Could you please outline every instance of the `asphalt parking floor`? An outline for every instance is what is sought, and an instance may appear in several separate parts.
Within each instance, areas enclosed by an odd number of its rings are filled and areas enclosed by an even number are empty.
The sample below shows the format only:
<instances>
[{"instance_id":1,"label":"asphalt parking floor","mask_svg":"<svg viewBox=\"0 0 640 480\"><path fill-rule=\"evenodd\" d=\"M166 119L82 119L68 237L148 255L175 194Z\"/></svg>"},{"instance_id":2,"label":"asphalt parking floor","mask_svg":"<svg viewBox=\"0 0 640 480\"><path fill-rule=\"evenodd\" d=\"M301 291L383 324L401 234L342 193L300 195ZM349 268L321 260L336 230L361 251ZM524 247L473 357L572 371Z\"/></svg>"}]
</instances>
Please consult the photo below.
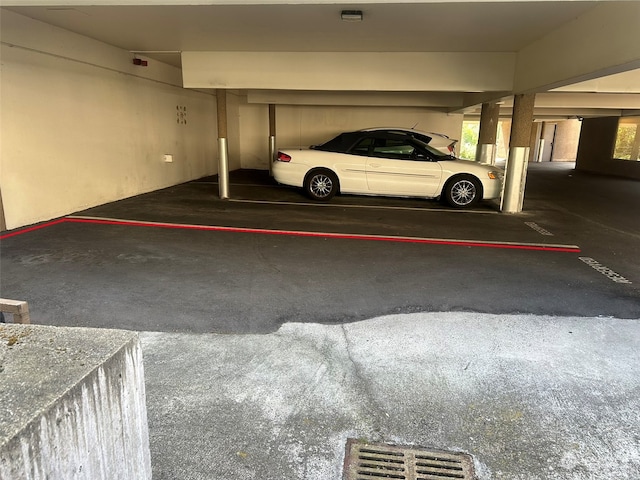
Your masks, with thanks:
<instances>
[{"instance_id":1,"label":"asphalt parking floor","mask_svg":"<svg viewBox=\"0 0 640 480\"><path fill-rule=\"evenodd\" d=\"M524 213L504 216L492 202L471 211L452 211L435 201L342 196L326 206L309 203L298 190L277 186L262 172L234 172L230 201L218 200L216 178L207 178L98 207L1 235L1 296L29 301L32 323L139 330L143 348L154 479L340 479L347 437L467 452L473 456L479 480L549 479L568 480L640 478L640 453L637 356L640 331L639 181L577 173L569 165L530 165Z\"/></svg>"},{"instance_id":2,"label":"asphalt parking floor","mask_svg":"<svg viewBox=\"0 0 640 480\"><path fill-rule=\"evenodd\" d=\"M395 313L457 311L487 313L640 318L640 258L637 254L640 226L633 205L640 205L639 181L581 175L563 165L531 168L523 215L504 215L490 202L471 212L452 211L435 201L342 196L328 205L311 205L299 191L274 185L264 172L238 172L231 186L232 201L218 200L215 179L205 179L93 208L25 232L9 232L2 241L2 296L29 301L32 318L54 325L107 327L152 331L243 333L271 333L287 322L342 323Z\"/></svg>"}]
</instances>

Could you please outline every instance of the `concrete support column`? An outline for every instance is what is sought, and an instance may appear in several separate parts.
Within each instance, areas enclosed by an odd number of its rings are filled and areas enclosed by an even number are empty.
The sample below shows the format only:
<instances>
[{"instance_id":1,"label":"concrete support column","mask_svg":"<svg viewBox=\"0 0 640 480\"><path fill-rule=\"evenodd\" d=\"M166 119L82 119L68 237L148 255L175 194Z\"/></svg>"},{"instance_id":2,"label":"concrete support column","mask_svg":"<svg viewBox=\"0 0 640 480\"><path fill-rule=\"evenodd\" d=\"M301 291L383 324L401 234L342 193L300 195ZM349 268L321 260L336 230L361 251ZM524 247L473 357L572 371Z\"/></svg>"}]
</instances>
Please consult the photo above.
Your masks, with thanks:
<instances>
[{"instance_id":1,"label":"concrete support column","mask_svg":"<svg viewBox=\"0 0 640 480\"><path fill-rule=\"evenodd\" d=\"M509 148L509 155L507 160L501 206L501 211L508 213L518 213L522 211L528 160L529 156L531 131L535 99L535 94L515 94Z\"/></svg>"},{"instance_id":2,"label":"concrete support column","mask_svg":"<svg viewBox=\"0 0 640 480\"><path fill-rule=\"evenodd\" d=\"M639 125L636 130L635 140L631 150L630 159L632 160L636 160L640 159L640 125Z\"/></svg>"},{"instance_id":3,"label":"concrete support column","mask_svg":"<svg viewBox=\"0 0 640 480\"><path fill-rule=\"evenodd\" d=\"M218 137L219 167L218 165L219 195L221 199L225 199L229 198L229 173L228 150L227 115L227 111L226 90L222 89L218 89L216 93L217 99L217 115Z\"/></svg>"},{"instance_id":4,"label":"concrete support column","mask_svg":"<svg viewBox=\"0 0 640 480\"><path fill-rule=\"evenodd\" d=\"M6 223L5 219L4 210L2 199L2 193L0 188L0 231L5 231L6 229Z\"/></svg>"},{"instance_id":5,"label":"concrete support column","mask_svg":"<svg viewBox=\"0 0 640 480\"><path fill-rule=\"evenodd\" d=\"M269 173L272 177L272 168L276 153L276 106L273 104L269 104Z\"/></svg>"},{"instance_id":6,"label":"concrete support column","mask_svg":"<svg viewBox=\"0 0 640 480\"><path fill-rule=\"evenodd\" d=\"M529 162L534 162L538 163L541 162L543 145L542 134L543 122L534 122L532 126L531 133L530 147L531 149L529 158Z\"/></svg>"},{"instance_id":7,"label":"concrete support column","mask_svg":"<svg viewBox=\"0 0 640 480\"><path fill-rule=\"evenodd\" d=\"M475 160L480 163L485 164L495 165L497 135L500 107L497 103L483 103L482 105L478 143Z\"/></svg>"}]
</instances>

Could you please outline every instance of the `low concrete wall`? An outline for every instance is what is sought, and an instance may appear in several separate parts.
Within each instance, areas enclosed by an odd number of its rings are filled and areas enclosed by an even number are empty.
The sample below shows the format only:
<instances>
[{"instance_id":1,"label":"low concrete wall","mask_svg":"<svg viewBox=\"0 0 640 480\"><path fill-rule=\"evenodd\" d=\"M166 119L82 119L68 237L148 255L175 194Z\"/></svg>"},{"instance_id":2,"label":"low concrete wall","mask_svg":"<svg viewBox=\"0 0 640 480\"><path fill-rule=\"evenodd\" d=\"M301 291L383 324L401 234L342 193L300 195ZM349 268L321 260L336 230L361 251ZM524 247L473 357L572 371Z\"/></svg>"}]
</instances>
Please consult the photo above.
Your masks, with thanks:
<instances>
[{"instance_id":1,"label":"low concrete wall","mask_svg":"<svg viewBox=\"0 0 640 480\"><path fill-rule=\"evenodd\" d=\"M13 319L13 323L26 324L30 324L30 317L28 305L26 301L15 300L0 298L0 322L4 323L6 322L4 314L5 312L11 314Z\"/></svg>"},{"instance_id":2,"label":"low concrete wall","mask_svg":"<svg viewBox=\"0 0 640 480\"><path fill-rule=\"evenodd\" d=\"M613 157L618 125L619 117L604 117L598 118L583 119L576 164L576 170L609 175L613 175L635 179L640 179L640 162L615 159Z\"/></svg>"},{"instance_id":3,"label":"low concrete wall","mask_svg":"<svg viewBox=\"0 0 640 480\"><path fill-rule=\"evenodd\" d=\"M116 330L77 328L62 328L32 325L0 324L0 479L14 480L119 479L151 480L151 470L141 346L136 333Z\"/></svg>"}]
</instances>

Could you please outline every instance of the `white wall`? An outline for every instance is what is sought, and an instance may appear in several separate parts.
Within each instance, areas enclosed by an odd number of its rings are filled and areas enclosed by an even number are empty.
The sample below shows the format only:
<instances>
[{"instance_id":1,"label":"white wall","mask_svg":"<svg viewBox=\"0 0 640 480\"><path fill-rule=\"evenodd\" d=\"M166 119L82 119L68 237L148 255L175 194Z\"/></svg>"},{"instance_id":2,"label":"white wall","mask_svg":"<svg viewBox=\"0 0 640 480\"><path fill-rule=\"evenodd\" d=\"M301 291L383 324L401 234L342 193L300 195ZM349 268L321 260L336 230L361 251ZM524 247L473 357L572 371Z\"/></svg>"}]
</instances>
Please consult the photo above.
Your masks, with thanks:
<instances>
[{"instance_id":1,"label":"white wall","mask_svg":"<svg viewBox=\"0 0 640 480\"><path fill-rule=\"evenodd\" d=\"M418 130L440 132L460 140L462 127L463 115L459 114L452 115L430 111L424 108L406 107L344 107L302 106L280 106L276 106L277 137L277 146L282 147L287 146L291 147L306 146L323 142L342 132L371 127L414 127Z\"/></svg>"},{"instance_id":2,"label":"white wall","mask_svg":"<svg viewBox=\"0 0 640 480\"><path fill-rule=\"evenodd\" d=\"M241 133L240 110L242 99L237 93L227 91L227 138L229 171L231 171L242 168L241 161L241 144L240 137Z\"/></svg>"},{"instance_id":3,"label":"white wall","mask_svg":"<svg viewBox=\"0 0 640 480\"><path fill-rule=\"evenodd\" d=\"M276 148L293 147L305 147L327 141L339 133L370 127L414 127L419 130L443 133L460 140L462 127L463 115L459 114L451 115L417 107L383 107L276 105ZM247 103L240 98L240 114L241 145L239 152L241 159L240 168L257 169L268 169L268 144L269 132L268 105Z\"/></svg>"},{"instance_id":4,"label":"white wall","mask_svg":"<svg viewBox=\"0 0 640 480\"><path fill-rule=\"evenodd\" d=\"M183 89L180 69L149 59L149 67L134 66L130 53L79 35L3 10L1 20L1 111L0 184L7 228L11 229L62 216L91 207L217 173L217 136L215 90L209 94ZM339 132L377 126L401 126L445 133L460 139L463 116L440 113L425 107L362 107L321 105L312 106L277 105L277 146L306 146L328 140ZM268 107L266 103L249 103L245 94L229 89L227 99L229 156L230 170L241 168L268 169ZM186 125L177 121L179 107L186 107ZM174 163L163 163L163 154L173 154Z\"/></svg>"},{"instance_id":5,"label":"white wall","mask_svg":"<svg viewBox=\"0 0 640 480\"><path fill-rule=\"evenodd\" d=\"M269 120L268 105L260 104L247 104L246 102L240 105L239 119L240 123L240 129L242 133L242 140L240 145L241 168L268 170L269 166L268 160L269 154Z\"/></svg>"},{"instance_id":6,"label":"white wall","mask_svg":"<svg viewBox=\"0 0 640 480\"><path fill-rule=\"evenodd\" d=\"M1 113L0 182L7 228L11 229L64 215L90 207L209 175L217 171L216 97L180 88L180 69L150 60L148 67L134 66L130 53L73 33L3 10L1 18ZM186 107L186 124L178 123L178 107ZM163 163L163 154L173 154L174 163Z\"/></svg>"}]
</instances>

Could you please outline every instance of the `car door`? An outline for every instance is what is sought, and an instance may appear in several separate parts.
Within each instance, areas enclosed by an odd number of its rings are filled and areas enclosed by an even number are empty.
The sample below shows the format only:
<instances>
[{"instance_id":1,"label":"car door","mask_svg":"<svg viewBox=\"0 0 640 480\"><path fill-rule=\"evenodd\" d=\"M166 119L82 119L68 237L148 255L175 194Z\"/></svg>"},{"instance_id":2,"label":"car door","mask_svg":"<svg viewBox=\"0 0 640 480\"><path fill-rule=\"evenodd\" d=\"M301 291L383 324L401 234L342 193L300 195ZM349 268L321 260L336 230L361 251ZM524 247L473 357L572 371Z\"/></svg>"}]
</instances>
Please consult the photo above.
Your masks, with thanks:
<instances>
[{"instance_id":1,"label":"car door","mask_svg":"<svg viewBox=\"0 0 640 480\"><path fill-rule=\"evenodd\" d=\"M375 138L367 156L366 169L367 184L370 193L389 195L406 195L432 197L437 196L441 180L442 170L440 164L431 157L416 144L407 138L383 138Z\"/></svg>"}]
</instances>

